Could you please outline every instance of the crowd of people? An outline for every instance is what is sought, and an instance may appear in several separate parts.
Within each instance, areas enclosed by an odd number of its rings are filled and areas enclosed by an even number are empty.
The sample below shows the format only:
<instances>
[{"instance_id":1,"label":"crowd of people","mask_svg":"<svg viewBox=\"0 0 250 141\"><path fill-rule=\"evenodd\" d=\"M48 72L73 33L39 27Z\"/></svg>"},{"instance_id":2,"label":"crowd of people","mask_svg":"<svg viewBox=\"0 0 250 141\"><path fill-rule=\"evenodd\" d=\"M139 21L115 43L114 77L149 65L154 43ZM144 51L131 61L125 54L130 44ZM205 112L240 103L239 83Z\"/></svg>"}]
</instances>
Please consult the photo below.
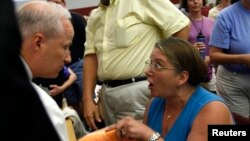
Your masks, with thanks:
<instances>
[{"instance_id":1,"label":"crowd of people","mask_svg":"<svg viewBox=\"0 0 250 141\"><path fill-rule=\"evenodd\" d=\"M92 10L87 20L80 14L67 10L65 0L32 1L25 4L15 12L12 1L4 0L0 2L0 9L7 10L15 18L12 20L0 13L0 18L7 20L1 23L1 38L0 42L1 54L1 72L4 81L9 82L14 89L7 89L5 85L1 86L3 93L1 97L1 110L6 113L1 117L1 126L7 139L11 139L14 134L8 124L2 122L12 119L12 124L19 127L13 132L19 132L20 139L31 140L35 137L39 140L54 140L69 141L66 125L65 116L62 110L62 99L66 98L68 103L76 110L82 122L90 132L106 127L107 132L114 129L118 140L122 139L150 141L176 140L180 141L184 140L193 141L207 140L208 134L208 125L215 124L235 125L240 124L250 124L250 86L247 82L250 78L250 42L249 38L250 28L250 0L244 0L235 1L223 0L219 1L215 8L211 9L208 17L202 15L202 7L206 5L206 0L182 0L179 8L167 0L146 0L142 1L130 0L101 0L97 8ZM23 123L14 119L15 113L20 114L16 107L21 107L25 114L21 119L28 122L27 126L35 135L28 136L22 129ZM99 102L94 100L97 82L101 83L101 88L98 94ZM11 104L5 102L13 96ZM12 64L6 63L7 59Z\"/></svg>"}]
</instances>

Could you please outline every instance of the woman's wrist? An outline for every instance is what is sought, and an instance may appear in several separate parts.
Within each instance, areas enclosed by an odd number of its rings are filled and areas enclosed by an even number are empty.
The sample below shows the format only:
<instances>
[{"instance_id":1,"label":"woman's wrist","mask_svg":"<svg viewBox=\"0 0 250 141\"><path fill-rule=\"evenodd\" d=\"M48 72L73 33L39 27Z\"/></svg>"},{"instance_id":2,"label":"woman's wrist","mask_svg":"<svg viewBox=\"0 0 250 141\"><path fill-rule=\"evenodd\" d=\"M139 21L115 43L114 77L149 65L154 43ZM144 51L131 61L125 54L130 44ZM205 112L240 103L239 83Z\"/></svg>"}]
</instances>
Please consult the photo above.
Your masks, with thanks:
<instances>
[{"instance_id":1,"label":"woman's wrist","mask_svg":"<svg viewBox=\"0 0 250 141\"><path fill-rule=\"evenodd\" d=\"M161 135L157 132L154 133L149 137L147 141L158 141L156 140L160 139Z\"/></svg>"}]
</instances>

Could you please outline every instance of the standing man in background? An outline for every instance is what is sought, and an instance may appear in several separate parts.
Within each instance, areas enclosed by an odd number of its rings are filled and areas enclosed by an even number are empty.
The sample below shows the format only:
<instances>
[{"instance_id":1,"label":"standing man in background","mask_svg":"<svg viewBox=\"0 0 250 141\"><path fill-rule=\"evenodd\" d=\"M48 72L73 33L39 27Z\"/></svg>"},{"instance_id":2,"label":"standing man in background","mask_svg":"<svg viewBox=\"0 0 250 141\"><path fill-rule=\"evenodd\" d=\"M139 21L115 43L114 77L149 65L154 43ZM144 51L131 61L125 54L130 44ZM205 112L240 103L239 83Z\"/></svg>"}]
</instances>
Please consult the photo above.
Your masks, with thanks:
<instances>
[{"instance_id":1,"label":"standing man in background","mask_svg":"<svg viewBox=\"0 0 250 141\"><path fill-rule=\"evenodd\" d=\"M88 23L86 29L86 38L85 49L83 103L84 105L84 116L87 123L94 130L98 129L95 122L101 122L99 110L93 100L93 91L94 91L97 79L103 82L100 98L105 124L108 125L115 123L125 116L131 116L138 120L142 120L145 109L150 97L150 93L148 89L148 83L144 75L145 65L145 61L149 59L150 54L154 46L155 42L163 38L174 36L186 39L188 38L189 26L189 19L176 8L170 1L166 0L101 0L99 7L92 12L88 20Z\"/></svg>"}]
</instances>

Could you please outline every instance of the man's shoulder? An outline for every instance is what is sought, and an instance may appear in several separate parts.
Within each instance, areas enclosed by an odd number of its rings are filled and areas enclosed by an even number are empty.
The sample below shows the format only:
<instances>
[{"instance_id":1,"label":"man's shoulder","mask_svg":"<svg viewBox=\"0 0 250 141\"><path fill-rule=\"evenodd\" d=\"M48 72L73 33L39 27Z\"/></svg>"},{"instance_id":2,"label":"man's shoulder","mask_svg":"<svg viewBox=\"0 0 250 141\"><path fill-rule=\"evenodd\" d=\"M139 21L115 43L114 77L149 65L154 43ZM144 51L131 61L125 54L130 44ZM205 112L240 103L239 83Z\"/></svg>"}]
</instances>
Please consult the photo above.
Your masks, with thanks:
<instances>
[{"instance_id":1,"label":"man's shoulder","mask_svg":"<svg viewBox=\"0 0 250 141\"><path fill-rule=\"evenodd\" d=\"M220 15L227 16L227 17L231 17L232 15L236 15L236 17L238 17L238 13L234 11L239 11L240 9L240 3L235 3L227 7L225 7L225 8L221 10Z\"/></svg>"}]
</instances>

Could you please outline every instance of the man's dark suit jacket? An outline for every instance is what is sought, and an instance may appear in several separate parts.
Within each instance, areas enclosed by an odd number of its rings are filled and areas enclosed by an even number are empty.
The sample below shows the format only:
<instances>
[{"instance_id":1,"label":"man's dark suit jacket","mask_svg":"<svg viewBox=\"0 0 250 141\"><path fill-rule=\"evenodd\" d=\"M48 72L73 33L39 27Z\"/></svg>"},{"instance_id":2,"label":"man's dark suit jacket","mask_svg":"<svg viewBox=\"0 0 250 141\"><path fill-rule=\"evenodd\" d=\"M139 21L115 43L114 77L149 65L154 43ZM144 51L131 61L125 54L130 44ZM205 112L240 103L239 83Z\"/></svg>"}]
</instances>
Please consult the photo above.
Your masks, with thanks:
<instances>
[{"instance_id":1,"label":"man's dark suit jacket","mask_svg":"<svg viewBox=\"0 0 250 141\"><path fill-rule=\"evenodd\" d=\"M21 37L19 33L12 0L0 0L0 68L0 78L1 82L0 87L0 128L1 140L4 139L8 141L59 141L59 137L54 128L43 106L41 101L29 81L27 74L21 61L19 55L21 44Z\"/></svg>"}]
</instances>

